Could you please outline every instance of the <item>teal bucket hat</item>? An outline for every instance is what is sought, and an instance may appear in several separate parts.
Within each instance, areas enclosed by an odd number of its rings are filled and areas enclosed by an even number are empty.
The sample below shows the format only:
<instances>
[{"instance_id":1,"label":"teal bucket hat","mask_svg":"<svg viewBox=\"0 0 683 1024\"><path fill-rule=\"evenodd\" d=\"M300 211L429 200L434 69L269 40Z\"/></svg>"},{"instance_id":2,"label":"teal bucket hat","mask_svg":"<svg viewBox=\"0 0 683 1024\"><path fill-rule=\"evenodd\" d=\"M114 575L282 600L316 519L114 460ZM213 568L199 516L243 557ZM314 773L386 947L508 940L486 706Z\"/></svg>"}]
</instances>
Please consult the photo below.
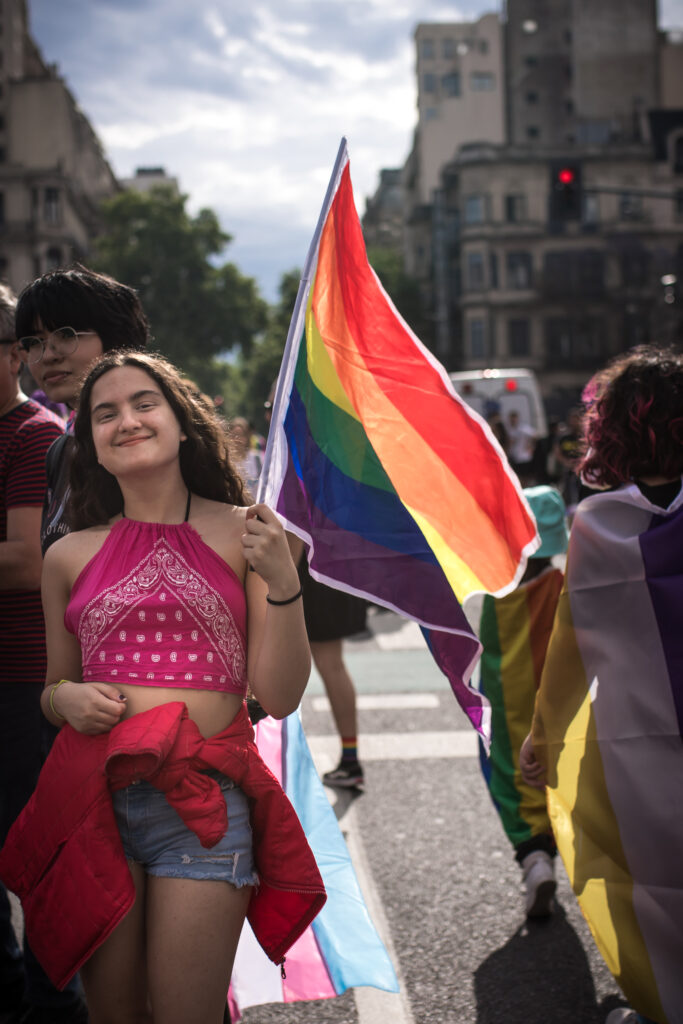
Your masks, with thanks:
<instances>
[{"instance_id":1,"label":"teal bucket hat","mask_svg":"<svg viewBox=\"0 0 683 1024\"><path fill-rule=\"evenodd\" d=\"M523 492L530 506L536 521L539 534L541 538L541 547L530 557L535 558L547 558L566 552L568 541L568 533L566 523L566 508L562 497L557 489L546 485L540 485L535 487L525 488Z\"/></svg>"}]
</instances>

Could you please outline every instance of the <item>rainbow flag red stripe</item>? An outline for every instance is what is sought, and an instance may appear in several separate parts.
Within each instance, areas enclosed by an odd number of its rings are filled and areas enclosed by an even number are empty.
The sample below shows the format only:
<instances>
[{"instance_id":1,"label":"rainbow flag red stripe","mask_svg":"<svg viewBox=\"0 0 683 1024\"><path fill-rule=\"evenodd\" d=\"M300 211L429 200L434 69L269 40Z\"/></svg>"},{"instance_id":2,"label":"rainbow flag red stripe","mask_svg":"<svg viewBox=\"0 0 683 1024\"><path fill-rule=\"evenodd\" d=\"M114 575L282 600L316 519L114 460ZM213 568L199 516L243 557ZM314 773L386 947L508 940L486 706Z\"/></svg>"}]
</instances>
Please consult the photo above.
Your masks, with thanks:
<instances>
[{"instance_id":1,"label":"rainbow flag red stripe","mask_svg":"<svg viewBox=\"0 0 683 1024\"><path fill-rule=\"evenodd\" d=\"M402 321L369 264L354 203L346 150L343 144L301 285L278 383L261 494L309 546L310 571L316 578L398 611L422 624L433 652L475 725L482 729L484 701L465 685L481 648L459 605L469 594L482 591L502 595L512 590L523 572L526 556L539 546L534 521L514 475L487 425L457 397L443 368Z\"/></svg>"}]
</instances>

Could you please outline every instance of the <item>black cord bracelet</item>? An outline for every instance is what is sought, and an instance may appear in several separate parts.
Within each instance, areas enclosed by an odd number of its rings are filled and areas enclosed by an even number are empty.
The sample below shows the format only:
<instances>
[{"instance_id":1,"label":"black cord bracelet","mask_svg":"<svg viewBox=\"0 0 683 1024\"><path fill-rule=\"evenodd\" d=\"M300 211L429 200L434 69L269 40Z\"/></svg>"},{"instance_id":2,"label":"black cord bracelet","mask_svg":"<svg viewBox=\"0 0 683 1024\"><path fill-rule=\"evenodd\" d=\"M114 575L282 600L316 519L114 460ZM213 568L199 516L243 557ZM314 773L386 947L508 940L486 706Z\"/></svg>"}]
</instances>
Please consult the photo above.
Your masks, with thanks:
<instances>
[{"instance_id":1,"label":"black cord bracelet","mask_svg":"<svg viewBox=\"0 0 683 1024\"><path fill-rule=\"evenodd\" d=\"M273 599L268 595L266 595L266 601L270 604L276 606L282 606L291 604L302 596L303 592L303 587L300 588L292 597L282 600L277 600Z\"/></svg>"}]
</instances>

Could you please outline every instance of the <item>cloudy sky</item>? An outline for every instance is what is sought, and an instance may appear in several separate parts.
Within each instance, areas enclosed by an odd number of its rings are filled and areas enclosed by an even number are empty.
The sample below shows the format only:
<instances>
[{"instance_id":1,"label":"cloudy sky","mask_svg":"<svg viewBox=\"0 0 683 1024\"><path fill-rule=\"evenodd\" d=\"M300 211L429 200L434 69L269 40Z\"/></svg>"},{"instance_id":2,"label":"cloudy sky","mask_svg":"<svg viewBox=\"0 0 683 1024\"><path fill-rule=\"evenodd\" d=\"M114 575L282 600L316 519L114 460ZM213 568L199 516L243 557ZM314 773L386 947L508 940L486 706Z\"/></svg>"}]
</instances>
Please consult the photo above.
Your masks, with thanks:
<instances>
[{"instance_id":1,"label":"cloudy sky","mask_svg":"<svg viewBox=\"0 0 683 1024\"><path fill-rule=\"evenodd\" d=\"M413 30L418 21L466 21L501 7L500 0L234 0L206 0L198 4L172 0L29 0L30 28L47 61L55 63L101 139L113 169L119 177L131 176L138 166L164 166L190 197L190 210L211 206L234 239L226 255L259 282L263 296L273 301L282 272L303 264L341 136L347 135L357 207L362 214L366 196L375 192L380 168L402 165L409 151L416 112ZM661 23L683 27L683 0L661 0Z\"/></svg>"}]
</instances>

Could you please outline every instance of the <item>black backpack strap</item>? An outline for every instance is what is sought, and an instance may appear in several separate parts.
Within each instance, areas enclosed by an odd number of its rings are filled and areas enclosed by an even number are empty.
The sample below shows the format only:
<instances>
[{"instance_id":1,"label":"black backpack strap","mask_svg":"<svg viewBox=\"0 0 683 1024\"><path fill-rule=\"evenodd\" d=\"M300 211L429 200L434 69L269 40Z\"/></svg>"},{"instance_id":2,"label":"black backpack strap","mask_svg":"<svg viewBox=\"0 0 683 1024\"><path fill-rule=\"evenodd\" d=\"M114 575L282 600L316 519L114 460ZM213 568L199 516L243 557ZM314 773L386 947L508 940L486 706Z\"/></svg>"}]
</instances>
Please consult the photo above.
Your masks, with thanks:
<instances>
[{"instance_id":1,"label":"black backpack strap","mask_svg":"<svg viewBox=\"0 0 683 1024\"><path fill-rule=\"evenodd\" d=\"M63 458L66 445L70 435L64 433L54 441L48 450L46 456L46 468L47 487L50 492L56 487L61 463Z\"/></svg>"}]
</instances>

